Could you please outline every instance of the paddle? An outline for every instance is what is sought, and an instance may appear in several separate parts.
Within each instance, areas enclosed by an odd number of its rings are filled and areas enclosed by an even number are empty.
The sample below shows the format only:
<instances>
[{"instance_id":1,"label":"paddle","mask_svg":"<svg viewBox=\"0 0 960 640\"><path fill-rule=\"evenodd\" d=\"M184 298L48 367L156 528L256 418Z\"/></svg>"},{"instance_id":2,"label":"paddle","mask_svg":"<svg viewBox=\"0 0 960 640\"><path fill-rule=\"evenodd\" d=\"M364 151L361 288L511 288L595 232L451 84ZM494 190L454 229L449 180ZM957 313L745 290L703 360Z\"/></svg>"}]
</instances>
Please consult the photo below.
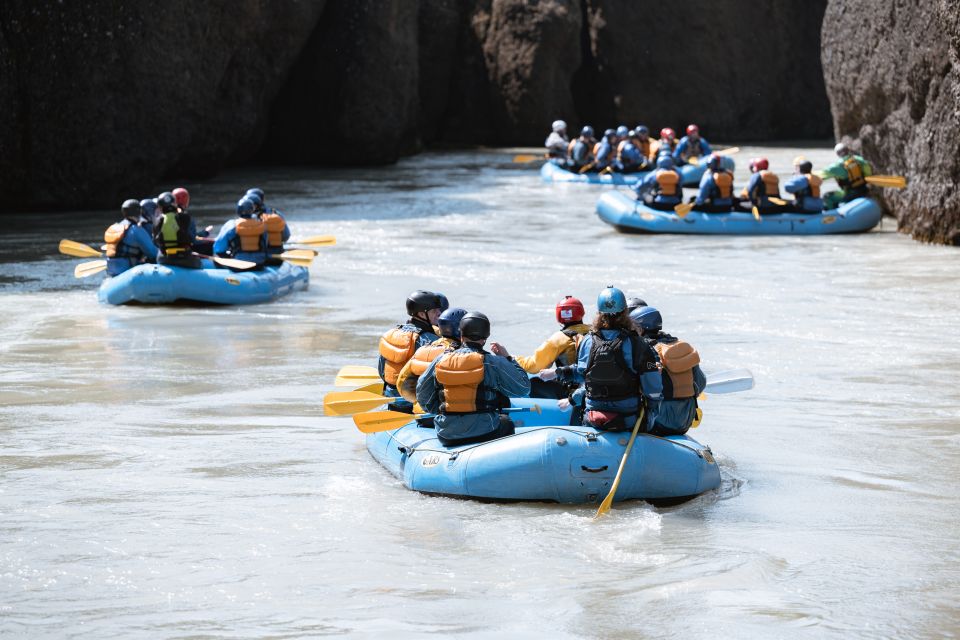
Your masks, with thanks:
<instances>
[{"instance_id":1,"label":"paddle","mask_svg":"<svg viewBox=\"0 0 960 640\"><path fill-rule=\"evenodd\" d=\"M380 395L382 395L383 387L382 381L378 378L376 382L372 383L362 386L356 388L351 391L355 392L365 392Z\"/></svg>"},{"instance_id":2,"label":"paddle","mask_svg":"<svg viewBox=\"0 0 960 640\"><path fill-rule=\"evenodd\" d=\"M867 183L882 187L901 189L905 188L907 184L906 178L902 176L886 175L871 175L864 178Z\"/></svg>"},{"instance_id":3,"label":"paddle","mask_svg":"<svg viewBox=\"0 0 960 640\"><path fill-rule=\"evenodd\" d=\"M271 258L284 260L298 266L309 267L316 256L316 252L308 249L292 249L276 255L271 255Z\"/></svg>"},{"instance_id":4,"label":"paddle","mask_svg":"<svg viewBox=\"0 0 960 640\"><path fill-rule=\"evenodd\" d=\"M707 376L708 381L705 390L715 394L720 394L733 393L752 389L754 385L754 379L752 373L747 369L738 369L719 372Z\"/></svg>"},{"instance_id":5,"label":"paddle","mask_svg":"<svg viewBox=\"0 0 960 640\"><path fill-rule=\"evenodd\" d=\"M59 244L59 249L60 253L76 257L101 257L101 252L87 245L66 239L62 239Z\"/></svg>"},{"instance_id":6,"label":"paddle","mask_svg":"<svg viewBox=\"0 0 960 640\"><path fill-rule=\"evenodd\" d=\"M578 174L584 174L592 170L596 165L596 160L585 165L578 170Z\"/></svg>"},{"instance_id":7,"label":"paddle","mask_svg":"<svg viewBox=\"0 0 960 640\"><path fill-rule=\"evenodd\" d=\"M685 218L693 209L696 203L682 203L675 206L674 210L677 216L681 218Z\"/></svg>"},{"instance_id":8,"label":"paddle","mask_svg":"<svg viewBox=\"0 0 960 640\"><path fill-rule=\"evenodd\" d=\"M780 206L784 206L788 204L789 203L785 200L779 198L773 197L768 197L768 200L775 204Z\"/></svg>"},{"instance_id":9,"label":"paddle","mask_svg":"<svg viewBox=\"0 0 960 640\"><path fill-rule=\"evenodd\" d=\"M370 413L361 413L352 417L358 429L362 432L368 434L397 429L417 418L424 418L435 417L435 414L411 414L394 411L383 411ZM539 414L543 412L539 405L535 404L530 407L512 407L499 410L504 413L525 412L532 411Z\"/></svg>"},{"instance_id":10,"label":"paddle","mask_svg":"<svg viewBox=\"0 0 960 640\"><path fill-rule=\"evenodd\" d=\"M757 206L753 206L751 211L756 221L760 221L761 220L758 208Z\"/></svg>"},{"instance_id":11,"label":"paddle","mask_svg":"<svg viewBox=\"0 0 960 640\"><path fill-rule=\"evenodd\" d=\"M512 162L517 163L528 163L544 159L544 156L539 155L527 154L519 154L514 156Z\"/></svg>"},{"instance_id":12,"label":"paddle","mask_svg":"<svg viewBox=\"0 0 960 640\"><path fill-rule=\"evenodd\" d=\"M687 163L693 166L697 166L699 163L699 157L695 156L693 156L687 159Z\"/></svg>"},{"instance_id":13,"label":"paddle","mask_svg":"<svg viewBox=\"0 0 960 640\"><path fill-rule=\"evenodd\" d=\"M313 236L299 240L291 240L290 243L292 244L314 246L328 246L336 244L336 237L331 235L323 235L321 236Z\"/></svg>"},{"instance_id":14,"label":"paddle","mask_svg":"<svg viewBox=\"0 0 960 640\"><path fill-rule=\"evenodd\" d=\"M93 261L82 263L76 266L74 272L74 277L79 278L84 278L95 274L105 270L107 266L107 260L96 260Z\"/></svg>"},{"instance_id":15,"label":"paddle","mask_svg":"<svg viewBox=\"0 0 960 640\"><path fill-rule=\"evenodd\" d=\"M363 391L349 391L347 392L332 392L325 395L323 402L324 414L330 416L352 415L358 413L368 411L398 398L387 398L382 395Z\"/></svg>"},{"instance_id":16,"label":"paddle","mask_svg":"<svg viewBox=\"0 0 960 640\"><path fill-rule=\"evenodd\" d=\"M727 155L733 155L739 152L741 148L734 146L736 147L732 147L712 152L715 153L713 154L726 156Z\"/></svg>"},{"instance_id":17,"label":"paddle","mask_svg":"<svg viewBox=\"0 0 960 640\"><path fill-rule=\"evenodd\" d=\"M379 375L376 369L368 366L354 365L347 365L340 370L337 374L335 382L335 386L341 387L346 386L352 386L359 384L371 383L375 381L380 381Z\"/></svg>"},{"instance_id":18,"label":"paddle","mask_svg":"<svg viewBox=\"0 0 960 640\"><path fill-rule=\"evenodd\" d=\"M237 269L244 270L253 269L259 265L255 262L236 259L225 258L217 256L211 256L211 259L216 263L222 266Z\"/></svg>"},{"instance_id":19,"label":"paddle","mask_svg":"<svg viewBox=\"0 0 960 640\"><path fill-rule=\"evenodd\" d=\"M610 509L627 461L641 424L644 420L645 416L645 410L642 410L635 423L617 472L609 492L600 505L594 517L595 520L606 514Z\"/></svg>"}]
</instances>

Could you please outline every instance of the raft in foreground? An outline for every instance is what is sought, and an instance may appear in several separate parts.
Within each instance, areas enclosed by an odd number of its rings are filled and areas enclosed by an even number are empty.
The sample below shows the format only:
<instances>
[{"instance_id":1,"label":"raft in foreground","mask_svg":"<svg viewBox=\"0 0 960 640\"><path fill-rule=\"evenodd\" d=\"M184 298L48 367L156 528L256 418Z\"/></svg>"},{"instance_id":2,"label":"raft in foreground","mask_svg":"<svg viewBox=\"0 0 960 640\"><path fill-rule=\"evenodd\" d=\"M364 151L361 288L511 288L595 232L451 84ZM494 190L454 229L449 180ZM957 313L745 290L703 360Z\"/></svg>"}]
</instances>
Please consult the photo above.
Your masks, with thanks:
<instances>
[{"instance_id":1,"label":"raft in foreground","mask_svg":"<svg viewBox=\"0 0 960 640\"><path fill-rule=\"evenodd\" d=\"M181 267L151 264L139 265L117 276L106 278L99 289L99 300L103 303L118 305L133 302L152 304L174 303L178 300L227 305L254 304L268 302L297 290L307 289L309 279L308 268L292 265L286 262L277 267L270 266L257 271L237 272L222 268L189 269Z\"/></svg>"},{"instance_id":2,"label":"raft in foreground","mask_svg":"<svg viewBox=\"0 0 960 640\"><path fill-rule=\"evenodd\" d=\"M555 400L535 399L512 399L513 406L531 406L534 402L543 408L542 416L532 412L511 414L518 428L515 435L483 443L447 448L436 439L434 430L412 422L398 429L367 435L367 447L371 455L410 489L429 494L501 501L538 501L568 503L594 503L602 501L609 491L631 433L608 433L581 426L568 426L571 412L558 410ZM710 449L687 436L659 437L639 433L627 462L616 496L617 502L631 499L674 500L689 498L720 486L720 472Z\"/></svg>"},{"instance_id":3,"label":"raft in foreground","mask_svg":"<svg viewBox=\"0 0 960 640\"><path fill-rule=\"evenodd\" d=\"M733 235L822 235L866 232L878 224L882 216L880 205L868 198L859 198L843 204L838 208L814 214L808 213L789 213L761 215L759 222L750 212L710 213L692 211L683 219L671 211L662 211L652 208L623 192L612 191L603 194L596 205L599 218L622 232L631 233L702 234Z\"/></svg>"}]
</instances>

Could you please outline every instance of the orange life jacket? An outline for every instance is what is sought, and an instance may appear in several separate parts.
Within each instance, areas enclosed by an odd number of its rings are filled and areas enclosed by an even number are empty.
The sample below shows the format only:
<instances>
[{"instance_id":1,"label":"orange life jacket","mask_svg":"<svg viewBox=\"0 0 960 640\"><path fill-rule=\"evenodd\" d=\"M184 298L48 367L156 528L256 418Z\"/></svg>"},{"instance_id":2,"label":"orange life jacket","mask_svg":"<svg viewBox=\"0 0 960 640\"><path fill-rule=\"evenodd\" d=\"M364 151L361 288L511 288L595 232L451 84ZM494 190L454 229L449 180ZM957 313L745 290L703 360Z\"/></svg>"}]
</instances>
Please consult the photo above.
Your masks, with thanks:
<instances>
[{"instance_id":1,"label":"orange life jacket","mask_svg":"<svg viewBox=\"0 0 960 640\"><path fill-rule=\"evenodd\" d=\"M652 141L649 137L645 140L640 140L638 136L636 144L642 155L646 158L652 158Z\"/></svg>"},{"instance_id":2,"label":"orange life jacket","mask_svg":"<svg viewBox=\"0 0 960 640\"><path fill-rule=\"evenodd\" d=\"M269 249L282 249L283 245L282 235L286 225L284 218L278 214L274 213L266 213L261 215L261 219L263 222L268 235L268 239L267 243Z\"/></svg>"},{"instance_id":3,"label":"orange life jacket","mask_svg":"<svg viewBox=\"0 0 960 640\"><path fill-rule=\"evenodd\" d=\"M106 244L105 254L109 258L113 258L118 257L118 249L131 225L130 220L123 220L123 221L115 223L108 227L104 234L104 240Z\"/></svg>"},{"instance_id":4,"label":"orange life jacket","mask_svg":"<svg viewBox=\"0 0 960 640\"><path fill-rule=\"evenodd\" d=\"M664 382L664 398L669 400L691 398L695 395L693 368L700 363L699 353L689 344L683 341L679 341L671 343L658 343L654 346L663 364Z\"/></svg>"},{"instance_id":5,"label":"orange life jacket","mask_svg":"<svg viewBox=\"0 0 960 640\"><path fill-rule=\"evenodd\" d=\"M823 181L821 177L814 174L805 174L808 184L808 193L804 194L814 198L821 198L821 185Z\"/></svg>"},{"instance_id":6,"label":"orange life jacket","mask_svg":"<svg viewBox=\"0 0 960 640\"><path fill-rule=\"evenodd\" d=\"M240 246L240 250L246 252L254 252L263 250L262 241L262 236L264 232L264 222L256 218L239 218L235 227Z\"/></svg>"},{"instance_id":7,"label":"orange life jacket","mask_svg":"<svg viewBox=\"0 0 960 640\"><path fill-rule=\"evenodd\" d=\"M679 195L680 185L680 179L679 175L676 171L667 169L658 169L655 175L659 190L659 194L667 196L675 196Z\"/></svg>"},{"instance_id":8,"label":"orange life jacket","mask_svg":"<svg viewBox=\"0 0 960 640\"><path fill-rule=\"evenodd\" d=\"M777 175L768 170L761 170L759 173L763 184L766 197L779 197L779 179Z\"/></svg>"},{"instance_id":9,"label":"orange life jacket","mask_svg":"<svg viewBox=\"0 0 960 640\"><path fill-rule=\"evenodd\" d=\"M728 171L721 171L713 173L712 178L719 192L719 198L731 198L733 194L733 175Z\"/></svg>"},{"instance_id":10,"label":"orange life jacket","mask_svg":"<svg viewBox=\"0 0 960 640\"><path fill-rule=\"evenodd\" d=\"M438 341L431 344L423 346L416 350L410 360L410 370L413 375L418 377L423 375L431 363L439 356L450 348L442 341Z\"/></svg>"},{"instance_id":11,"label":"orange life jacket","mask_svg":"<svg viewBox=\"0 0 960 640\"><path fill-rule=\"evenodd\" d=\"M847 173L847 187L856 189L864 186L866 183L862 167L853 155L843 161L843 166Z\"/></svg>"},{"instance_id":12,"label":"orange life jacket","mask_svg":"<svg viewBox=\"0 0 960 640\"><path fill-rule=\"evenodd\" d=\"M480 352L457 352L448 353L440 357L434 369L437 383L441 386L441 401L440 412L444 414L460 414L484 412L496 410L496 405L483 401L484 361L484 354Z\"/></svg>"},{"instance_id":13,"label":"orange life jacket","mask_svg":"<svg viewBox=\"0 0 960 640\"><path fill-rule=\"evenodd\" d=\"M419 331L414 332L402 328L401 324L383 334L380 339L378 348L379 354L385 359L384 380L388 385L395 385L399 374L402 368L415 353Z\"/></svg>"}]
</instances>

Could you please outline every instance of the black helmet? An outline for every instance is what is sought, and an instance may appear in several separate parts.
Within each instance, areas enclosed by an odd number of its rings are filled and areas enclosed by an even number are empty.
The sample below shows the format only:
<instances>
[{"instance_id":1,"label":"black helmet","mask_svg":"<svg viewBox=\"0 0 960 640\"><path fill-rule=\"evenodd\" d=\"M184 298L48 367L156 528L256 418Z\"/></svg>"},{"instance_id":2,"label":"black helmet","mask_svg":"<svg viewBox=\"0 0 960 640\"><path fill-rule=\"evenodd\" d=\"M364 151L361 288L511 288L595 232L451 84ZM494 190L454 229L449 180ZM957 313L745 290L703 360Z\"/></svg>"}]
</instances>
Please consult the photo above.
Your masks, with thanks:
<instances>
[{"instance_id":1,"label":"black helmet","mask_svg":"<svg viewBox=\"0 0 960 640\"><path fill-rule=\"evenodd\" d=\"M627 311L630 312L635 308L640 307L647 306L647 303L642 299L638 297L632 297L627 299Z\"/></svg>"},{"instance_id":2,"label":"black helmet","mask_svg":"<svg viewBox=\"0 0 960 640\"><path fill-rule=\"evenodd\" d=\"M157 197L158 205L163 213L176 212L177 207L175 198L171 192L163 192Z\"/></svg>"},{"instance_id":3,"label":"black helmet","mask_svg":"<svg viewBox=\"0 0 960 640\"><path fill-rule=\"evenodd\" d=\"M121 211L124 217L129 218L138 218L141 214L141 210L140 201L133 199L128 199L122 203Z\"/></svg>"},{"instance_id":4,"label":"black helmet","mask_svg":"<svg viewBox=\"0 0 960 640\"><path fill-rule=\"evenodd\" d=\"M469 312L460 320L460 332L463 339L484 340L490 336L490 323L488 317L479 312Z\"/></svg>"},{"instance_id":5,"label":"black helmet","mask_svg":"<svg viewBox=\"0 0 960 640\"><path fill-rule=\"evenodd\" d=\"M426 312L434 309L447 310L449 303L444 295L424 290L417 290L410 294L406 301L406 309L408 314L412 317L421 312Z\"/></svg>"}]
</instances>

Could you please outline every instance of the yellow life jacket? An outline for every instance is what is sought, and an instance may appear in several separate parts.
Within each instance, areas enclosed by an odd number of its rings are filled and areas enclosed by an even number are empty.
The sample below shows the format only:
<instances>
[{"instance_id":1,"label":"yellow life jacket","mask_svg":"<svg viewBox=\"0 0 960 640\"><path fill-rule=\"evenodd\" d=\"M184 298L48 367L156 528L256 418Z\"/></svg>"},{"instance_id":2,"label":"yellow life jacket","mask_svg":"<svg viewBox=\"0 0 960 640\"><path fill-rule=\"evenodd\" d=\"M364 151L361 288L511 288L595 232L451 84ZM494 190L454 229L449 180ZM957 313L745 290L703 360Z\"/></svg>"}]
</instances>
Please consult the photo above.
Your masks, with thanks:
<instances>
[{"instance_id":1,"label":"yellow life jacket","mask_svg":"<svg viewBox=\"0 0 960 640\"><path fill-rule=\"evenodd\" d=\"M763 184L766 197L779 197L779 179L777 175L768 170L761 170L759 173Z\"/></svg>"},{"instance_id":2,"label":"yellow life jacket","mask_svg":"<svg viewBox=\"0 0 960 640\"><path fill-rule=\"evenodd\" d=\"M263 250L261 242L264 231L264 222L256 218L240 218L237 222L235 227L240 246L240 250L246 252L254 252Z\"/></svg>"},{"instance_id":3,"label":"yellow life jacket","mask_svg":"<svg viewBox=\"0 0 960 640\"><path fill-rule=\"evenodd\" d=\"M440 357L434 369L437 383L441 386L441 401L440 412L444 414L461 414L491 411L495 410L495 406L482 401L482 385L485 376L484 367L484 355L480 352L458 352L446 353Z\"/></svg>"},{"instance_id":4,"label":"yellow life jacket","mask_svg":"<svg viewBox=\"0 0 960 640\"><path fill-rule=\"evenodd\" d=\"M821 177L814 174L806 174L805 177L807 178L808 184L809 196L816 198L821 198L821 185L823 181Z\"/></svg>"},{"instance_id":5,"label":"yellow life jacket","mask_svg":"<svg viewBox=\"0 0 960 640\"><path fill-rule=\"evenodd\" d=\"M105 255L109 258L114 258L118 257L118 249L132 223L126 219L122 221L115 223L108 227L104 234L104 240L106 244Z\"/></svg>"},{"instance_id":6,"label":"yellow life jacket","mask_svg":"<svg viewBox=\"0 0 960 640\"><path fill-rule=\"evenodd\" d=\"M731 173L727 171L713 172L713 180L719 192L719 198L731 198L733 194L733 177Z\"/></svg>"},{"instance_id":7,"label":"yellow life jacket","mask_svg":"<svg viewBox=\"0 0 960 640\"><path fill-rule=\"evenodd\" d=\"M590 332L590 327L581 323L566 328L559 332L561 335L565 336L567 340L567 344L563 350L557 357L555 361L555 366L567 366L576 362L580 343L582 342L583 336Z\"/></svg>"},{"instance_id":8,"label":"yellow life jacket","mask_svg":"<svg viewBox=\"0 0 960 640\"><path fill-rule=\"evenodd\" d=\"M380 339L378 348L379 355L385 359L384 380L388 385L396 385L398 376L402 368L415 353L419 331L415 332L402 329L399 324L398 326L386 332Z\"/></svg>"},{"instance_id":9,"label":"yellow life jacket","mask_svg":"<svg viewBox=\"0 0 960 640\"><path fill-rule=\"evenodd\" d=\"M693 368L700 363L699 353L689 344L683 341L679 341L671 343L656 343L655 348L661 360L664 371L669 380L664 380L664 399L684 399L694 397L695 393L693 374Z\"/></svg>"},{"instance_id":10,"label":"yellow life jacket","mask_svg":"<svg viewBox=\"0 0 960 640\"><path fill-rule=\"evenodd\" d=\"M667 196L674 196L679 195L680 185L680 178L676 171L665 169L658 169L655 175L659 190L659 194Z\"/></svg>"},{"instance_id":11,"label":"yellow life jacket","mask_svg":"<svg viewBox=\"0 0 960 640\"><path fill-rule=\"evenodd\" d=\"M283 245L282 235L286 225L284 218L278 214L274 213L266 213L261 215L261 219L263 222L268 235L268 248L275 249L282 249Z\"/></svg>"},{"instance_id":12,"label":"yellow life jacket","mask_svg":"<svg viewBox=\"0 0 960 640\"><path fill-rule=\"evenodd\" d=\"M848 187L855 189L863 187L866 183L862 167L861 166L854 156L850 156L843 161L843 167L847 173L847 179Z\"/></svg>"}]
</instances>

